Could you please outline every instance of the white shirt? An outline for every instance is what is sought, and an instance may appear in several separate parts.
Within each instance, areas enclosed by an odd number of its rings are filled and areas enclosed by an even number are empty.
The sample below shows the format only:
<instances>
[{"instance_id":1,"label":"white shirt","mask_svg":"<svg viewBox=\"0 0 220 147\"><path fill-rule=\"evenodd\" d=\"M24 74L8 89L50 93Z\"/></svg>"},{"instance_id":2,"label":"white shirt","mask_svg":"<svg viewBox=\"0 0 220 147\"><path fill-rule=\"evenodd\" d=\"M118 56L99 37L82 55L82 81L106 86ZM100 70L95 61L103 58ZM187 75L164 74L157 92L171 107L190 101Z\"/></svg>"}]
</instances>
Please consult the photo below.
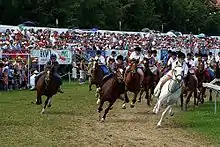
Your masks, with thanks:
<instances>
[{"instance_id":1,"label":"white shirt","mask_svg":"<svg viewBox=\"0 0 220 147\"><path fill-rule=\"evenodd\" d=\"M106 64L105 59L103 56L98 57L97 55L95 58L97 61L98 59L100 63L105 65Z\"/></svg>"},{"instance_id":2,"label":"white shirt","mask_svg":"<svg viewBox=\"0 0 220 147\"><path fill-rule=\"evenodd\" d=\"M139 58L139 62L142 62L144 58L145 57L141 54L137 55L135 51L133 52L132 52L129 58L130 60L134 59L138 60Z\"/></svg>"},{"instance_id":3,"label":"white shirt","mask_svg":"<svg viewBox=\"0 0 220 147\"><path fill-rule=\"evenodd\" d=\"M184 74L183 72L184 75L182 76L186 77L188 73L189 69L185 61L184 61L182 65L183 70ZM178 61L172 63L172 68L173 70L176 66L177 62Z\"/></svg>"},{"instance_id":4,"label":"white shirt","mask_svg":"<svg viewBox=\"0 0 220 147\"><path fill-rule=\"evenodd\" d=\"M116 62L116 57L113 57L112 55L108 57L106 62L109 63L109 59L111 58L115 60Z\"/></svg>"},{"instance_id":5,"label":"white shirt","mask_svg":"<svg viewBox=\"0 0 220 147\"><path fill-rule=\"evenodd\" d=\"M213 61L214 57L212 56L208 56L207 64L208 63L209 64Z\"/></svg>"},{"instance_id":6,"label":"white shirt","mask_svg":"<svg viewBox=\"0 0 220 147\"><path fill-rule=\"evenodd\" d=\"M176 57L175 61L172 57L170 57L167 63L168 67L169 66L171 65L172 67L172 63L176 62L178 59Z\"/></svg>"}]
</instances>

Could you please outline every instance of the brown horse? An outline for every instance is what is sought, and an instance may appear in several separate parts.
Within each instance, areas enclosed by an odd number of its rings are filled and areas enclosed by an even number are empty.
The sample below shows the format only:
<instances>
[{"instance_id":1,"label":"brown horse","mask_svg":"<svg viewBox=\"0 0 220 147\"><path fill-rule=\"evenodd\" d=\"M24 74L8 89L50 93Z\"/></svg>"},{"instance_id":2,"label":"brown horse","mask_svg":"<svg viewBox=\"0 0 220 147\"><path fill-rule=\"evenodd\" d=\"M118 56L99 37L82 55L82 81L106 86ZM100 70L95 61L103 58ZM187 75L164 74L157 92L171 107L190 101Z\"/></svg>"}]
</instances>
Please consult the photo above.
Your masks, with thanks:
<instances>
[{"instance_id":1,"label":"brown horse","mask_svg":"<svg viewBox=\"0 0 220 147\"><path fill-rule=\"evenodd\" d=\"M108 113L112 106L118 98L123 99L119 96L124 93L125 87L123 80L124 79L123 74L123 69L117 69L116 73L113 74L113 76L105 81L101 87L100 93L100 97L97 102L97 104L100 104L98 110L96 110L100 113L103 109L102 107L103 107L104 102L108 101L109 103L108 107L105 109L105 113L104 114L101 118L101 121L104 121L106 117L107 113Z\"/></svg>"},{"instance_id":2,"label":"brown horse","mask_svg":"<svg viewBox=\"0 0 220 147\"><path fill-rule=\"evenodd\" d=\"M37 90L37 99L36 103L37 105L41 105L42 103L42 97L44 94L47 98L45 102L44 106L42 110L42 114L44 113L47 106L48 104L48 107L51 107L52 96L56 94L58 91L60 85L58 84L54 78L56 78L53 75L55 71L55 68L53 64L51 67L52 68L47 69L43 75L41 76L37 82L36 88Z\"/></svg>"},{"instance_id":3,"label":"brown horse","mask_svg":"<svg viewBox=\"0 0 220 147\"><path fill-rule=\"evenodd\" d=\"M93 90L92 89L92 87L91 89L92 85L96 85L97 90L96 91L96 95L98 98L98 94L99 88L101 84L102 80L104 76L104 73L100 67L98 63L98 60L92 59L91 76L89 82L89 91Z\"/></svg>"},{"instance_id":4,"label":"brown horse","mask_svg":"<svg viewBox=\"0 0 220 147\"><path fill-rule=\"evenodd\" d=\"M197 106L198 104L198 100L197 102L198 96L197 90L198 86L198 81L193 77L197 75L190 73L188 73L187 79L185 79L186 86L184 88L183 86L182 92L180 96L181 100L181 108L183 111L183 95L186 94L185 110L186 112L187 110L187 106L193 93L194 93L194 106Z\"/></svg>"},{"instance_id":5,"label":"brown horse","mask_svg":"<svg viewBox=\"0 0 220 147\"><path fill-rule=\"evenodd\" d=\"M130 69L127 72L127 74L125 78L125 84L126 88L125 93L125 98L122 108L125 109L126 109L126 103L129 103L129 99L127 95L127 91L129 91L135 94L134 95L131 105L130 103L130 106L132 108L133 108L137 100L136 101L137 96L140 91L141 86L140 83L140 76L138 72L137 71L137 66L138 61L134 60L132 60L130 65Z\"/></svg>"},{"instance_id":6,"label":"brown horse","mask_svg":"<svg viewBox=\"0 0 220 147\"><path fill-rule=\"evenodd\" d=\"M140 94L138 102L141 102L141 98L143 93L145 92L145 98L147 99L147 103L150 107L150 103L152 99L151 100L154 90L154 89L159 80L159 73L156 74L156 75L153 73L152 72L150 69L149 64L149 59L145 58L144 61L145 69L144 76L144 80L142 85L143 87L140 92Z\"/></svg>"},{"instance_id":7,"label":"brown horse","mask_svg":"<svg viewBox=\"0 0 220 147\"><path fill-rule=\"evenodd\" d=\"M203 104L204 102L204 98L206 90L206 87L203 87L203 83L207 83L211 82L214 78L215 77L211 77L207 69L203 68L205 67L204 62L200 62L198 68L198 69L196 73L197 78L199 79L198 82L198 87L200 91L200 93L198 97L199 97L199 101ZM212 89L210 89L209 92L209 101L212 101Z\"/></svg>"}]
</instances>

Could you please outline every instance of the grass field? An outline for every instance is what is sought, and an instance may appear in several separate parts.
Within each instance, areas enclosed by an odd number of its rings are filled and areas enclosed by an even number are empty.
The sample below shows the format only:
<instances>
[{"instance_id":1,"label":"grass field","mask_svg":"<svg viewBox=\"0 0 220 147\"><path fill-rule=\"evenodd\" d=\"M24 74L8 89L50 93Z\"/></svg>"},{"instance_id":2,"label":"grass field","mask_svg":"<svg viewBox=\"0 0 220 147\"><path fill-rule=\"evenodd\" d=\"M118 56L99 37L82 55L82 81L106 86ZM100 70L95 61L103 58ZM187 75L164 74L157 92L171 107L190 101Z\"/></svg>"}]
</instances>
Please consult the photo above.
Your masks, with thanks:
<instances>
[{"instance_id":1,"label":"grass field","mask_svg":"<svg viewBox=\"0 0 220 147\"><path fill-rule=\"evenodd\" d=\"M220 103L217 104L217 112L218 113L214 114L214 102L208 102L204 104L195 109L190 109L189 112L181 112L181 115L179 115L176 117L177 123L181 123L184 128L189 132L197 132L199 136L200 135L207 136L209 140L212 140L219 144L220 144Z\"/></svg>"},{"instance_id":2,"label":"grass field","mask_svg":"<svg viewBox=\"0 0 220 147\"><path fill-rule=\"evenodd\" d=\"M149 144L156 146L163 144L165 147L167 143L172 142L171 146L182 145L192 146L204 139L195 135L191 135L192 130L193 131L204 134L211 138L214 138L216 142L220 144L220 108L215 116L213 113L213 107L210 107L210 104L206 104L195 110L191 110L187 113L178 111L177 109L175 117L166 119L164 124L166 128L157 129L154 127L160 117L150 114L152 107L148 108L145 103L139 104L133 109L121 110L121 101L117 101L117 103L109 114L105 123L98 122L98 115L96 111L97 107L93 88L93 92L88 92L88 85L79 86L77 83L65 84L63 87L65 94L59 94L54 97L52 107L46 109L46 114L42 115L40 114L42 107L31 103L35 101L35 92L25 91L20 91L4 92L0 93L0 146L73 146L145 146ZM170 136L167 138L164 136Z\"/></svg>"}]
</instances>

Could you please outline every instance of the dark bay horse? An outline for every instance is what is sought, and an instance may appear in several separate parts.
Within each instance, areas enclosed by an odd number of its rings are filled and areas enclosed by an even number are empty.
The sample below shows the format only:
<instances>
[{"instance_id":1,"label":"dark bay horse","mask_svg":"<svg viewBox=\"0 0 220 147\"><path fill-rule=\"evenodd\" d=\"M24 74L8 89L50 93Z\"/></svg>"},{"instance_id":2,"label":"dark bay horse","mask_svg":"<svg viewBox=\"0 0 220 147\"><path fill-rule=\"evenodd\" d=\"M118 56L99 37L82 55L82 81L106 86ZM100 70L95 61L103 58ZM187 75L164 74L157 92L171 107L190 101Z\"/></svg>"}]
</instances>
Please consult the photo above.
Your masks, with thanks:
<instances>
[{"instance_id":1,"label":"dark bay horse","mask_svg":"<svg viewBox=\"0 0 220 147\"><path fill-rule=\"evenodd\" d=\"M125 78L125 84L126 88L125 93L125 98L122 108L125 109L126 109L126 103L129 103L129 99L127 93L129 91L133 93L134 93L134 95L132 101L130 105L131 108L133 108L137 100L136 101L137 97L137 96L140 91L141 87L140 82L140 76L138 72L137 71L137 66L138 61L134 60L132 60L130 65L130 69L127 72L127 74Z\"/></svg>"},{"instance_id":2,"label":"dark bay horse","mask_svg":"<svg viewBox=\"0 0 220 147\"><path fill-rule=\"evenodd\" d=\"M197 106L198 104L198 99L197 101L198 97L197 89L198 87L198 81L193 77L196 76L195 73L188 73L187 79L186 79L183 81L187 84L182 88L181 96L180 94L181 102L181 108L183 111L183 103L184 99L183 98L185 93L186 95L185 110L186 112L187 110L187 106L189 102L192 95L193 93L194 95L194 106Z\"/></svg>"},{"instance_id":3,"label":"dark bay horse","mask_svg":"<svg viewBox=\"0 0 220 147\"><path fill-rule=\"evenodd\" d=\"M147 103L150 107L151 98L153 94L154 90L155 87L159 80L159 73L156 74L156 75L153 73L152 72L150 69L149 64L149 59L145 58L144 61L145 69L144 73L144 77L143 84L142 83L143 88L141 89L139 98L138 102L141 102L141 98L143 93L145 92L145 98L147 99Z\"/></svg>"},{"instance_id":4,"label":"dark bay horse","mask_svg":"<svg viewBox=\"0 0 220 147\"><path fill-rule=\"evenodd\" d=\"M121 68L117 69L116 73L114 73L112 77L106 80L101 87L100 93L100 97L97 102L98 105L99 103L99 107L97 111L98 111L100 114L103 109L102 107L103 107L104 102L108 101L109 103L108 107L105 110L104 114L101 118L101 121L104 121L106 117L107 114L115 102L118 98L123 99L119 96L122 94L124 94L125 88L124 81L123 83L124 76L123 78L124 73L123 69L119 69Z\"/></svg>"},{"instance_id":5,"label":"dark bay horse","mask_svg":"<svg viewBox=\"0 0 220 147\"><path fill-rule=\"evenodd\" d=\"M41 76L37 82L36 88L37 90L37 99L36 103L37 105L41 105L42 103L42 96L45 95L47 97L43 108L42 110L42 114L44 113L47 106L50 107L51 107L52 96L54 96L58 91L60 85L57 82L54 76L55 69L54 65L50 65L52 66L46 70L45 73Z\"/></svg>"},{"instance_id":6,"label":"dark bay horse","mask_svg":"<svg viewBox=\"0 0 220 147\"><path fill-rule=\"evenodd\" d=\"M204 62L199 62L198 70L196 71L196 75L199 80L198 81L198 87L200 91L200 92L199 96L198 94L199 100L203 105L204 101L204 98L206 90L206 87L202 87L204 86L201 84L206 83L207 83L211 82L214 78L213 76L212 78L208 71L209 70L205 69L205 67ZM209 92L209 101L212 101L212 89L210 89Z\"/></svg>"},{"instance_id":7,"label":"dark bay horse","mask_svg":"<svg viewBox=\"0 0 220 147\"><path fill-rule=\"evenodd\" d=\"M98 60L93 59L92 61L92 65L91 69L92 67L91 71L91 75L89 83L89 91L93 90L92 89L92 85L96 85L96 97L98 97L98 93L100 85L104 76L104 73L98 63Z\"/></svg>"}]
</instances>

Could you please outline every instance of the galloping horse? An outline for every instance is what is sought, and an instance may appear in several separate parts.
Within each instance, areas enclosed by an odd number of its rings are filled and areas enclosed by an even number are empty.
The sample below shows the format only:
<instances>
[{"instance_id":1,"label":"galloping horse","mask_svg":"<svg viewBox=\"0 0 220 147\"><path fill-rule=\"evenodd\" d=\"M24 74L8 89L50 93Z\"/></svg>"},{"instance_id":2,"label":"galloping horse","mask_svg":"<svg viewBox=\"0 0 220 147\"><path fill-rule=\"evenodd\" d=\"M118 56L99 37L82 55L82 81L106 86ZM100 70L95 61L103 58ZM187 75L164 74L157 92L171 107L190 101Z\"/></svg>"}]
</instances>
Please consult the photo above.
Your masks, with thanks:
<instances>
[{"instance_id":1,"label":"galloping horse","mask_svg":"<svg viewBox=\"0 0 220 147\"><path fill-rule=\"evenodd\" d=\"M114 73L112 77L111 77L105 81L101 87L100 93L100 97L97 102L97 104L100 104L98 110L97 110L100 114L103 109L102 107L103 107L104 102L108 101L109 103L108 107L105 109L105 113L104 114L101 118L101 121L104 121L108 112L111 108L112 106L119 97L121 99L120 95L124 93L125 87L123 80L124 79L123 74L124 74L123 69L119 68L120 69L117 69L116 73Z\"/></svg>"},{"instance_id":2,"label":"galloping horse","mask_svg":"<svg viewBox=\"0 0 220 147\"><path fill-rule=\"evenodd\" d=\"M184 94L188 95L186 97L185 107L185 111L187 111L187 106L193 93L194 93L194 106L197 106L198 104L198 99L197 101L198 97L197 89L198 87L198 81L193 77L196 76L194 73L188 73L188 77L189 78L185 79L186 86L184 88L183 86L182 92L180 97L181 99L181 108L183 111L183 96Z\"/></svg>"},{"instance_id":3,"label":"galloping horse","mask_svg":"<svg viewBox=\"0 0 220 147\"><path fill-rule=\"evenodd\" d=\"M134 96L132 101L130 105L131 108L133 108L135 103L136 103L137 99L136 101L137 96L140 91L141 86L140 83L140 76L138 72L137 73L137 69L138 61L134 59L132 60L131 61L131 66L129 70L125 79L125 84L126 88L125 93L125 98L122 108L125 109L126 107L126 103L130 102L129 101L129 99L127 95L127 91L129 91L135 94L134 95Z\"/></svg>"},{"instance_id":4,"label":"galloping horse","mask_svg":"<svg viewBox=\"0 0 220 147\"><path fill-rule=\"evenodd\" d=\"M58 92L59 86L60 86L55 78L57 78L53 75L55 71L55 69L54 65L51 65L51 67L47 69L43 75L41 76L37 82L36 88L37 90L37 99L36 103L37 105L41 105L42 103L42 97L44 94L47 98L45 102L44 106L42 110L42 114L44 113L47 106L50 107L51 107L52 97L54 95Z\"/></svg>"},{"instance_id":5,"label":"galloping horse","mask_svg":"<svg viewBox=\"0 0 220 147\"><path fill-rule=\"evenodd\" d=\"M160 93L159 98L153 110L153 113L158 114L160 109L160 106L163 104L167 106L163 113L162 113L160 121L157 124L157 126L161 126L161 124L166 113L167 113L168 110L171 116L173 115L172 106L174 104L178 102L182 89L182 84L181 86L183 75L183 71L182 64L178 63L178 64L172 71L172 75L171 79L168 80L163 86ZM161 86L161 82L163 81L159 81L159 82L155 89L157 89Z\"/></svg>"},{"instance_id":6,"label":"galloping horse","mask_svg":"<svg viewBox=\"0 0 220 147\"><path fill-rule=\"evenodd\" d=\"M203 62L200 62L198 68L197 72L196 73L197 78L199 79L198 83L198 87L200 91L200 92L199 96L198 96L201 103L203 104L204 102L204 96L206 91L206 87L202 87L204 86L201 84L206 83L207 83L211 82L214 78L215 77L211 77L211 76L207 69L205 69L205 66ZM212 101L212 89L210 89L209 92L209 100Z\"/></svg>"},{"instance_id":7,"label":"galloping horse","mask_svg":"<svg viewBox=\"0 0 220 147\"><path fill-rule=\"evenodd\" d=\"M145 92L146 93L145 97L147 100L147 104L150 105L151 98L153 94L154 90L155 87L159 80L159 75L157 72L156 74L152 73L151 69L150 71L149 63L149 59L145 58L144 60L145 70L144 74L143 87L140 92L140 94L138 102L141 102L141 98L143 93ZM150 90L150 94L149 92Z\"/></svg>"},{"instance_id":8,"label":"galloping horse","mask_svg":"<svg viewBox=\"0 0 220 147\"><path fill-rule=\"evenodd\" d=\"M99 65L98 60L92 59L92 64L91 75L89 83L89 91L90 91L92 90L91 86L95 84L97 89L96 91L96 95L98 98L98 93L100 85L104 76L104 72L102 70Z\"/></svg>"}]
</instances>

